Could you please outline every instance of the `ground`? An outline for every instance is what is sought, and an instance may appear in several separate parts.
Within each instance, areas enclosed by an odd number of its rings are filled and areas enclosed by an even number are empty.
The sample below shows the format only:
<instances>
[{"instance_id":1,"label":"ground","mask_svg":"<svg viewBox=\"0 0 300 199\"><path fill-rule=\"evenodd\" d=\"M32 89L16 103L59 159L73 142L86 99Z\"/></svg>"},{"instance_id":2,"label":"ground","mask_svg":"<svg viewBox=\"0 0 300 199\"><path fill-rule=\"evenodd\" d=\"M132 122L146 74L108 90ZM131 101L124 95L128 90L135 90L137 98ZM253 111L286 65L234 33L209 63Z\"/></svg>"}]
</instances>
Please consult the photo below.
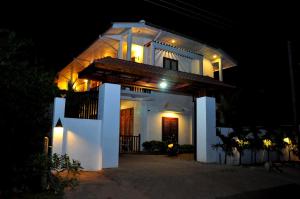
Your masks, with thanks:
<instances>
[{"instance_id":1,"label":"ground","mask_svg":"<svg viewBox=\"0 0 300 199\"><path fill-rule=\"evenodd\" d=\"M283 168L284 173L274 172L268 172L262 167L250 167L228 166L213 164L205 164L192 161L188 156L178 158L161 155L121 155L119 168L113 169L107 169L97 172L83 172L80 176L80 185L76 190L67 192L65 198L83 198L90 199L94 198L115 199L120 198L124 199L129 198L136 198L140 199L147 198L223 198L229 199L238 198L275 198L280 198L294 194L300 194L300 170L296 168Z\"/></svg>"}]
</instances>

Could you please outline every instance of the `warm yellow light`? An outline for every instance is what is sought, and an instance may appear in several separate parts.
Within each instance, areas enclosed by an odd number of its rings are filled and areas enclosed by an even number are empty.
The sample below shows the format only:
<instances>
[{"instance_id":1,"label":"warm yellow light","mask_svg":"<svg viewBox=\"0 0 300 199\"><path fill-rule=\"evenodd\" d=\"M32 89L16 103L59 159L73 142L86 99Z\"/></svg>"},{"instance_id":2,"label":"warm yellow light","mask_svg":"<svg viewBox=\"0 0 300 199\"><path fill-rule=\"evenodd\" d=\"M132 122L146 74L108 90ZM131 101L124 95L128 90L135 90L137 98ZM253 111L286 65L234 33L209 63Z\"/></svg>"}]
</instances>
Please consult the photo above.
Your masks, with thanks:
<instances>
[{"instance_id":1,"label":"warm yellow light","mask_svg":"<svg viewBox=\"0 0 300 199\"><path fill-rule=\"evenodd\" d=\"M215 53L213 56L214 59L218 57L217 56Z\"/></svg>"},{"instance_id":2,"label":"warm yellow light","mask_svg":"<svg viewBox=\"0 0 300 199\"><path fill-rule=\"evenodd\" d=\"M244 146L249 144L249 141L240 139L236 139L237 142L239 146Z\"/></svg>"},{"instance_id":3,"label":"warm yellow light","mask_svg":"<svg viewBox=\"0 0 300 199\"><path fill-rule=\"evenodd\" d=\"M53 132L53 140L54 142L58 142L62 141L63 137L63 131L64 131L63 127L54 127Z\"/></svg>"},{"instance_id":4,"label":"warm yellow light","mask_svg":"<svg viewBox=\"0 0 300 199\"><path fill-rule=\"evenodd\" d=\"M143 46L138 45L134 44L132 44L131 56L133 57L135 62L142 63L143 63Z\"/></svg>"},{"instance_id":5,"label":"warm yellow light","mask_svg":"<svg viewBox=\"0 0 300 199\"><path fill-rule=\"evenodd\" d=\"M84 79L84 82L87 83L89 81L86 79Z\"/></svg>"},{"instance_id":6,"label":"warm yellow light","mask_svg":"<svg viewBox=\"0 0 300 199\"><path fill-rule=\"evenodd\" d=\"M172 144L168 144L168 148L173 148L174 145Z\"/></svg>"},{"instance_id":7,"label":"warm yellow light","mask_svg":"<svg viewBox=\"0 0 300 199\"><path fill-rule=\"evenodd\" d=\"M173 38L171 41L172 44L175 44L176 42Z\"/></svg>"},{"instance_id":8,"label":"warm yellow light","mask_svg":"<svg viewBox=\"0 0 300 199\"><path fill-rule=\"evenodd\" d=\"M162 115L162 117L176 118L178 118L178 114L175 114L177 113L170 111L166 111L168 112L164 112Z\"/></svg>"},{"instance_id":9,"label":"warm yellow light","mask_svg":"<svg viewBox=\"0 0 300 199\"><path fill-rule=\"evenodd\" d=\"M283 139L284 142L290 145L291 143L291 139L287 137Z\"/></svg>"},{"instance_id":10,"label":"warm yellow light","mask_svg":"<svg viewBox=\"0 0 300 199\"><path fill-rule=\"evenodd\" d=\"M270 139L265 139L264 138L263 143L268 149L272 144L272 143Z\"/></svg>"}]
</instances>

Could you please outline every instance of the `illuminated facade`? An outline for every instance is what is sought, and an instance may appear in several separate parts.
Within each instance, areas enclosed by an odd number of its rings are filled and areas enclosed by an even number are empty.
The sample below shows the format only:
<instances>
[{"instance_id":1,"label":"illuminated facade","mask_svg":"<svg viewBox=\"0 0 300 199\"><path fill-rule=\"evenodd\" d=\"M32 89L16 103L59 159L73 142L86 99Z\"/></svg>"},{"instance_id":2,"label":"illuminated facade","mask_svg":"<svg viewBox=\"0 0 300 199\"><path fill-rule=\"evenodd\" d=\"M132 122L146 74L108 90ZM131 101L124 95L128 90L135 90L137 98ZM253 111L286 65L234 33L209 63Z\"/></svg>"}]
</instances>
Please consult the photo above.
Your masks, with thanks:
<instances>
[{"instance_id":1,"label":"illuminated facade","mask_svg":"<svg viewBox=\"0 0 300 199\"><path fill-rule=\"evenodd\" d=\"M182 144L196 144L195 135L198 132L210 137L215 129L215 103L214 98L206 98L208 92L233 87L223 83L223 70L235 66L235 61L220 49L211 47L206 44L202 43L149 24L144 21L133 23L115 23L84 51L58 73L56 83L61 90L72 90L76 92L92 91L99 87L99 100L97 106L90 106L91 99L86 103L82 104L76 117L84 115L81 120L66 114L70 112L67 99L59 99L55 114L54 120L61 118L66 124L64 132L71 135L62 137L68 141L58 141L66 144L59 153L67 152L76 157L85 150L87 157L91 150L89 143L95 145L97 138L101 140L111 136L110 140L96 144L103 146L108 142L106 153L106 147L99 149L102 159L102 166L97 165L94 160L84 160L85 156L80 156L90 169L116 167L116 160L104 160L107 152L111 158L111 150L115 153L116 148L112 149L111 146L117 143L118 150L122 150L130 145L119 141L119 136L139 136L140 150L143 142L153 140L169 142L169 138L173 137L173 141ZM201 149L197 160L210 162L214 159L206 155L211 153L211 144L205 142L205 148ZM84 112L94 109L93 113L98 112L94 117ZM79 143L81 149L75 147L72 143ZM99 132L100 137L95 136L92 132ZM218 72L218 80L213 76ZM113 109L114 113L105 109ZM197 143L205 141L201 138ZM111 163L105 167L106 161ZM88 122L92 117L95 121ZM196 122L196 112L199 116ZM120 100L111 104L116 99ZM201 101L199 97L205 97Z\"/></svg>"}]
</instances>

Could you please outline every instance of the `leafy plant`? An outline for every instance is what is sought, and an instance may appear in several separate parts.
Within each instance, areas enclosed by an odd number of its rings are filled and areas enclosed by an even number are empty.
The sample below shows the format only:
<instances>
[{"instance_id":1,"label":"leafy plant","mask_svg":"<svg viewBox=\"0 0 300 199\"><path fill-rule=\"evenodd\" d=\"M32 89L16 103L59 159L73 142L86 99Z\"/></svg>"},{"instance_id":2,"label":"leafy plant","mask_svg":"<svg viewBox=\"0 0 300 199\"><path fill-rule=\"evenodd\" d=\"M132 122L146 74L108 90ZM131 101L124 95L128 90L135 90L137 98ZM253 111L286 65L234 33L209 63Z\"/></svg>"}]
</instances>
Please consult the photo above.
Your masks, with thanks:
<instances>
[{"instance_id":1,"label":"leafy plant","mask_svg":"<svg viewBox=\"0 0 300 199\"><path fill-rule=\"evenodd\" d=\"M70 158L67 154L63 155L54 154L49 157L43 154L39 154L35 156L32 161L32 164L29 165L31 169L34 176L40 177L41 181L42 190L58 195L63 195L65 188L74 189L78 185L78 181L77 176L82 168L80 162L75 160L70 159Z\"/></svg>"},{"instance_id":2,"label":"leafy plant","mask_svg":"<svg viewBox=\"0 0 300 199\"><path fill-rule=\"evenodd\" d=\"M235 145L235 140L233 139L235 135L233 132L229 133L227 136L222 134L218 128L217 131L217 135L220 139L222 142L222 143L220 142L216 144L212 145L212 147L216 149L221 148L225 154L224 160L224 164L227 164L227 156L233 156L233 152Z\"/></svg>"},{"instance_id":3,"label":"leafy plant","mask_svg":"<svg viewBox=\"0 0 300 199\"><path fill-rule=\"evenodd\" d=\"M167 151L167 147L166 143L159 141L151 140L153 141L147 141L142 144L142 145L144 149L144 151L149 152L156 152L165 153Z\"/></svg>"}]
</instances>

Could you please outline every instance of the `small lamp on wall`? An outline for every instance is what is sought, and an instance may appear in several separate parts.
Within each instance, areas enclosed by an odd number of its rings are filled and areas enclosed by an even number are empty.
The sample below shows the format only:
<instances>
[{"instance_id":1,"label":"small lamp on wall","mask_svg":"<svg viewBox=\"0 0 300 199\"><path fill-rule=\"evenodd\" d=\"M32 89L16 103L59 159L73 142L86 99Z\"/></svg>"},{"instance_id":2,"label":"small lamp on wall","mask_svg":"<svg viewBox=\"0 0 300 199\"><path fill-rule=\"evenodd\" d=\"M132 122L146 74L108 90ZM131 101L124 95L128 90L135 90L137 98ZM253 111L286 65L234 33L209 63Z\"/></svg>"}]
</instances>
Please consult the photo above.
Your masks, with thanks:
<instances>
[{"instance_id":1,"label":"small lamp on wall","mask_svg":"<svg viewBox=\"0 0 300 199\"><path fill-rule=\"evenodd\" d=\"M63 126L61 121L60 118L59 118L54 128L54 137L59 136L59 137L62 136L63 132Z\"/></svg>"}]
</instances>

